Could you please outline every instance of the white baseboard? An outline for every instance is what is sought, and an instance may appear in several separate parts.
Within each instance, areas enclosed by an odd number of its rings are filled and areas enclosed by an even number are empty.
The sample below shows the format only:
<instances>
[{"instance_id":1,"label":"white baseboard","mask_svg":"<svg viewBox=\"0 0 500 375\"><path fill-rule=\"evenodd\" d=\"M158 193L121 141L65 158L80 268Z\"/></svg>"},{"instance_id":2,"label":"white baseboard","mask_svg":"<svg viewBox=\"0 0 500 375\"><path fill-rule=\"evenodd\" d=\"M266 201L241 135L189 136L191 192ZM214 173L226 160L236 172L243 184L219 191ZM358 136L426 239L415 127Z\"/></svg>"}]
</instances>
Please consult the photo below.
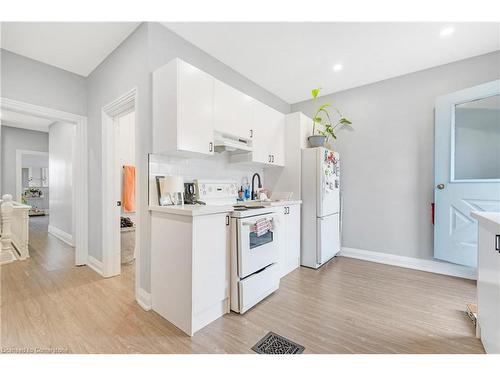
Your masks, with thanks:
<instances>
[{"instance_id":1,"label":"white baseboard","mask_svg":"<svg viewBox=\"0 0 500 375\"><path fill-rule=\"evenodd\" d=\"M365 250L346 247L342 247L342 251L338 254L341 256L396 266L424 271L475 280L477 279L477 274L475 268L434 260L430 260L414 258L379 252Z\"/></svg>"},{"instance_id":2,"label":"white baseboard","mask_svg":"<svg viewBox=\"0 0 500 375\"><path fill-rule=\"evenodd\" d=\"M95 258L89 255L88 258L87 262L87 266L89 267L97 273L102 276L103 276L103 263Z\"/></svg>"},{"instance_id":3,"label":"white baseboard","mask_svg":"<svg viewBox=\"0 0 500 375\"><path fill-rule=\"evenodd\" d=\"M48 233L49 233L54 236L60 240L73 247L74 247L73 236L70 234L58 228L51 225L49 225L48 228Z\"/></svg>"},{"instance_id":4,"label":"white baseboard","mask_svg":"<svg viewBox=\"0 0 500 375\"><path fill-rule=\"evenodd\" d=\"M145 310L147 311L151 310L152 306L152 303L151 294L147 292L144 289L140 288L137 291L136 296L136 300L139 305Z\"/></svg>"},{"instance_id":5,"label":"white baseboard","mask_svg":"<svg viewBox=\"0 0 500 375\"><path fill-rule=\"evenodd\" d=\"M135 297L135 298L137 302L144 310L149 311L153 306L153 304L151 300L151 293L146 292L143 288L139 288Z\"/></svg>"}]
</instances>

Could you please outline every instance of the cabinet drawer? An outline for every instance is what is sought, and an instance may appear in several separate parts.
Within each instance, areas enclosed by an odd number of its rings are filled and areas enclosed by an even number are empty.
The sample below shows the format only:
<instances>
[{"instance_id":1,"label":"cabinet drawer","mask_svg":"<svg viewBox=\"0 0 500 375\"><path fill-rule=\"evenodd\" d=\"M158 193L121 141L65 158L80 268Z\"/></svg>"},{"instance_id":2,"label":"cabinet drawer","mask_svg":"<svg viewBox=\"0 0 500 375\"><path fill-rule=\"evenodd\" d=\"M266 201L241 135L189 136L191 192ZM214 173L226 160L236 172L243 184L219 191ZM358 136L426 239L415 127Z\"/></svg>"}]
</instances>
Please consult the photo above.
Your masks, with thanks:
<instances>
[{"instance_id":1,"label":"cabinet drawer","mask_svg":"<svg viewBox=\"0 0 500 375\"><path fill-rule=\"evenodd\" d=\"M277 264L272 264L261 271L246 278L238 282L239 298L239 312L243 313L252 307L257 303L279 288L279 283L280 277L279 272L279 268Z\"/></svg>"}]
</instances>

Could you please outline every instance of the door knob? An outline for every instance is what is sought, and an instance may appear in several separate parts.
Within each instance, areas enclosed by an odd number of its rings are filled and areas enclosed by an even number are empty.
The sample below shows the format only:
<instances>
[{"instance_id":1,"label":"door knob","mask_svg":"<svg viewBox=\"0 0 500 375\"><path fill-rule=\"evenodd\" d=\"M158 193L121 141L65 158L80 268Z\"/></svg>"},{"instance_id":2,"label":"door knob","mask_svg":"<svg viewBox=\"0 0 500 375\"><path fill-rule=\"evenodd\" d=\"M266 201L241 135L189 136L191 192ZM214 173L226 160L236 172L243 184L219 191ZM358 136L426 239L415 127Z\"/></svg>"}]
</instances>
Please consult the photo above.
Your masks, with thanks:
<instances>
[{"instance_id":1,"label":"door knob","mask_svg":"<svg viewBox=\"0 0 500 375\"><path fill-rule=\"evenodd\" d=\"M445 186L445 185L441 183L437 185L437 187L439 190L443 190Z\"/></svg>"}]
</instances>

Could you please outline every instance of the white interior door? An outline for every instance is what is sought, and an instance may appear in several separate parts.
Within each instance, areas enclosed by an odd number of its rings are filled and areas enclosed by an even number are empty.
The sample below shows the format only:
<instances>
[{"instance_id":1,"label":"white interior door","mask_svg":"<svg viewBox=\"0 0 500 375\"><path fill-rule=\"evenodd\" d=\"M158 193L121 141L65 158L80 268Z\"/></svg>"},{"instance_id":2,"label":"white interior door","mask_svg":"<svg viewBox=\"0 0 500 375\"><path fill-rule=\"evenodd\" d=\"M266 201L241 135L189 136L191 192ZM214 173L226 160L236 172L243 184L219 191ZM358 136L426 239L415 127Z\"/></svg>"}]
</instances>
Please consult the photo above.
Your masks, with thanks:
<instances>
[{"instance_id":1,"label":"white interior door","mask_svg":"<svg viewBox=\"0 0 500 375\"><path fill-rule=\"evenodd\" d=\"M477 222L469 215L473 211L500 211L500 80L498 80L439 97L436 102L435 125L435 207L434 252L435 258L467 266L477 267Z\"/></svg>"},{"instance_id":2,"label":"white interior door","mask_svg":"<svg viewBox=\"0 0 500 375\"><path fill-rule=\"evenodd\" d=\"M114 131L113 140L113 191L114 201L112 202L113 206L113 222L111 227L113 242L114 265L119 274L121 270L120 254L121 256L121 226L120 219L122 207L121 184L122 180L123 168L120 158L120 148L118 142L120 139L120 119L123 115L123 114L113 120L113 133Z\"/></svg>"}]
</instances>

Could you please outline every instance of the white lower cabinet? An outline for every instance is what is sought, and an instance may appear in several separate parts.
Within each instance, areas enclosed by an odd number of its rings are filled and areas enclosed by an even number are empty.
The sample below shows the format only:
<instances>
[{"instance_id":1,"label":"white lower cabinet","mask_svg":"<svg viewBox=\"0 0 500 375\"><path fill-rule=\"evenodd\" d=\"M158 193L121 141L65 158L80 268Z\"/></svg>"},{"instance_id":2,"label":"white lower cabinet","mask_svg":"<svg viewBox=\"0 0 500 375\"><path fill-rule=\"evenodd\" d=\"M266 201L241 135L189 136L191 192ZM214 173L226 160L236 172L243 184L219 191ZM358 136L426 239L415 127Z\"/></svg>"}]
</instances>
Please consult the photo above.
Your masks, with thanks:
<instances>
[{"instance_id":1,"label":"white lower cabinet","mask_svg":"<svg viewBox=\"0 0 500 375\"><path fill-rule=\"evenodd\" d=\"M481 340L485 350L489 354L500 354L500 223L495 225L484 225L484 220L479 212L477 217L474 213L471 215L479 221L478 236L478 268L477 291L477 307L478 311L477 320Z\"/></svg>"},{"instance_id":2,"label":"white lower cabinet","mask_svg":"<svg viewBox=\"0 0 500 375\"><path fill-rule=\"evenodd\" d=\"M300 222L301 218L300 209L301 209L300 204L295 204L281 207L281 212L278 221L280 236L280 258L279 262L281 278L297 268L300 264L300 248L301 240L300 235L301 231Z\"/></svg>"},{"instance_id":3,"label":"white lower cabinet","mask_svg":"<svg viewBox=\"0 0 500 375\"><path fill-rule=\"evenodd\" d=\"M151 231L151 285L152 309L190 336L200 329L221 316L229 312L230 279L229 260L229 244L227 220L227 214L218 214L195 216L178 215L156 212L152 212Z\"/></svg>"}]
</instances>

